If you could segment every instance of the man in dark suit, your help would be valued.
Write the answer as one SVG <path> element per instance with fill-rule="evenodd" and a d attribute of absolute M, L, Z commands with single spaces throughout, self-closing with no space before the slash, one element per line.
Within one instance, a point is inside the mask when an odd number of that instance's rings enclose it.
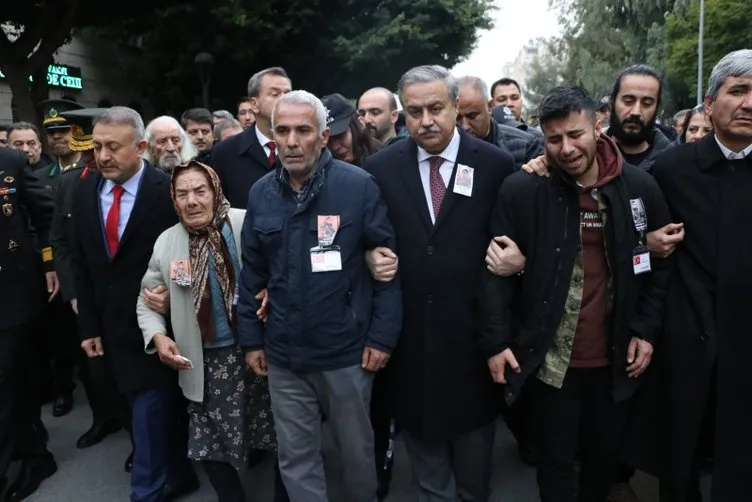
<path fill-rule="evenodd" d="M 198 488 L 198 482 L 185 453 L 186 433 L 178 424 L 182 416 L 178 412 L 179 400 L 175 372 L 164 365 L 154 356 L 146 354 L 136 315 L 135 301 L 157 237 L 178 220 L 171 202 L 169 177 L 141 159 L 146 146 L 143 121 L 136 111 L 125 107 L 113 107 L 94 120 L 93 140 L 95 157 L 99 171 L 80 180 L 73 208 L 77 254 L 74 264 L 76 271 L 76 291 L 82 347 L 90 358 L 102 357 L 120 392 L 125 395 L 131 408 L 132 434 L 135 446 L 131 482 L 131 502 L 161 502 Z"/>
<path fill-rule="evenodd" d="M 39 406 L 35 357 L 31 341 L 34 325 L 46 302 L 35 278 L 40 268 L 40 255 L 36 247 L 37 241 L 41 249 L 48 292 L 51 296 L 58 293 L 57 279 L 52 267 L 52 252 L 47 240 L 52 217 L 53 203 L 51 196 L 34 176 L 23 154 L 9 148 L 1 148 L 0 153 L 0 204 L 2 211 L 0 215 L 0 494 L 7 484 L 6 473 L 16 451 L 23 461 L 21 472 L 9 491 L 8 500 L 22 500 L 35 491 L 44 479 L 55 473 L 57 468 L 51 453 L 47 451 L 43 435 L 34 432 L 34 418 L 38 416 Z M 36 233 L 36 241 L 29 227 L 29 216 Z"/>
<path fill-rule="evenodd" d="M 96 445 L 107 436 L 120 430 L 121 426 L 113 414 L 113 410 L 107 408 L 108 395 L 113 393 L 114 385 L 106 386 L 105 383 L 111 383 L 111 379 L 99 379 L 95 382 L 92 376 L 92 365 L 97 374 L 101 376 L 102 372 L 98 367 L 103 362 L 92 359 L 88 360 L 80 347 L 80 341 L 77 331 L 77 302 L 75 284 L 75 274 L 73 262 L 74 228 L 72 216 L 75 190 L 80 182 L 96 167 L 93 157 L 92 135 L 93 131 L 92 119 L 105 111 L 101 108 L 89 108 L 60 113 L 74 124 L 69 147 L 74 151 L 81 152 L 81 158 L 77 164 L 60 173 L 52 190 L 55 200 L 55 209 L 50 234 L 50 243 L 53 248 L 55 267 L 59 279 L 62 299 L 65 303 L 65 307 L 72 311 L 75 348 L 70 370 L 72 376 L 74 363 L 79 368 L 78 377 L 83 385 L 92 414 L 93 424 L 76 442 L 77 448 L 86 448 Z M 35 175 L 46 175 L 46 170 L 37 170 Z"/>
<path fill-rule="evenodd" d="M 701 502 L 700 480 L 703 463 L 710 454 L 713 458 L 711 501 L 749 500 L 749 453 L 752 449 L 752 413 L 748 407 L 752 378 L 749 368 L 749 355 L 752 351 L 748 316 L 752 298 L 752 271 L 750 227 L 752 180 L 752 49 L 730 52 L 714 67 L 709 78 L 704 104 L 715 131 L 696 142 L 679 145 L 658 155 L 653 168 L 653 174 L 665 197 L 675 222 L 683 224 L 686 231 L 682 243 L 657 249 L 663 254 L 674 252 L 676 268 L 664 309 L 664 322 L 658 364 L 661 369 L 657 401 L 644 403 L 663 422 L 661 427 L 644 428 L 633 435 L 640 441 L 629 444 L 640 449 L 637 467 L 652 467 L 656 460 L 665 460 L 661 474 L 662 501 Z"/>
<path fill-rule="evenodd" d="M 251 77 L 248 84 L 248 93 L 252 110 L 256 118 L 255 125 L 246 129 L 241 133 L 217 144 L 212 150 L 212 165 L 221 180 L 223 190 L 232 207 L 246 209 L 248 200 L 248 194 L 252 185 L 272 169 L 276 163 L 277 153 L 272 137 L 271 117 L 274 106 L 279 98 L 291 90 L 291 83 L 284 69 L 279 67 L 271 67 L 258 72 Z"/>
<path fill-rule="evenodd" d="M 484 502 L 489 500 L 495 426 L 494 420 L 500 410 L 501 395 L 494 384 L 479 346 L 476 324 L 476 295 L 485 266 L 484 255 L 491 237 L 488 224 L 501 183 L 514 169 L 513 158 L 498 148 L 473 137 L 456 128 L 458 84 L 447 70 L 438 66 L 421 66 L 410 70 L 401 78 L 398 89 L 405 111 L 407 128 L 411 137 L 386 148 L 369 158 L 364 167 L 376 178 L 388 207 L 390 219 L 395 227 L 404 295 L 404 322 L 400 341 L 390 364 L 394 384 L 391 391 L 396 399 L 395 416 L 404 431 L 405 442 L 422 500 L 432 502 L 454 501 L 458 496 L 467 501 Z M 468 169 L 470 182 L 465 184 L 454 183 L 458 169 Z M 393 273 L 383 276 L 378 265 L 374 270 L 378 279 L 389 279 Z"/>

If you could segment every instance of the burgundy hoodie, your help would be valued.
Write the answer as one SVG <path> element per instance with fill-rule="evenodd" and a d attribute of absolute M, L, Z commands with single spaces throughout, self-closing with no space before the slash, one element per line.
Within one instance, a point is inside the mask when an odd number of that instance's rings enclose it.
<path fill-rule="evenodd" d="M 570 367 L 579 368 L 592 368 L 608 366 L 610 362 L 610 356 L 608 331 L 611 303 L 609 299 L 609 284 L 611 275 L 606 256 L 603 228 L 605 221 L 598 207 L 598 201 L 593 196 L 593 189 L 598 189 L 621 175 L 623 160 L 614 142 L 606 136 L 601 136 L 597 142 L 596 157 L 599 169 L 598 181 L 594 186 L 581 188 L 579 197 L 581 238 L 584 282 L 579 317 L 570 360 Z"/>

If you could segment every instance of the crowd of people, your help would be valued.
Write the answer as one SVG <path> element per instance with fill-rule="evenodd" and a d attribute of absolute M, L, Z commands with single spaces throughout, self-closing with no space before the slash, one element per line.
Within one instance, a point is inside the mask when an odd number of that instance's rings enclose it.
<path fill-rule="evenodd" d="M 543 98 L 532 125 L 522 120 L 523 88 L 507 77 L 490 86 L 475 76 L 456 77 L 439 65 L 418 66 L 405 72 L 393 92 L 383 86 L 369 89 L 354 102 L 336 92 L 320 97 L 295 87 L 283 67 L 266 68 L 253 75 L 236 114 L 199 108 L 145 122 L 130 107 L 86 108 L 65 99 L 40 102 L 44 131 L 25 121 L 12 124 L 0 134 L 0 198 L 0 500 L 16 502 L 31 496 L 57 469 L 40 409 L 48 401 L 55 417 L 71 412 L 76 379 L 83 385 L 93 420 L 76 445 L 86 449 L 125 428 L 134 447 L 123 468 L 131 474 L 131 502 L 168 502 L 199 490 L 196 464 L 202 466 L 220 502 L 247 501 L 241 474 L 267 456 L 274 456 L 274 502 L 325 502 L 329 500 L 322 449 L 324 427 L 331 431 L 342 472 L 340 491 L 345 502 L 374 502 L 388 498 L 393 462 L 409 462 L 419 502 L 488 502 L 505 496 L 490 493 L 497 422 L 503 418 L 518 444 L 520 458 L 535 468 L 541 502 L 635 502 L 630 482 L 637 468 L 659 477 L 662 502 L 701 502 L 700 474 L 712 473 L 712 502 L 746 501 L 752 437 L 744 404 L 752 385 L 745 363 L 752 346 L 742 318 L 751 301 L 752 262 L 747 248 L 752 178 L 752 49 L 727 54 L 711 72 L 703 105 L 678 113 L 669 127 L 658 122 L 663 82 L 658 71 L 642 63 L 618 71 L 611 95 L 596 101 L 577 85 L 558 85 Z M 408 458 L 395 458 L 393 444 L 403 439 Z M 13 460 L 22 462 L 16 480 L 5 479 Z M 57 494 L 59 500 L 76 500 L 76 494 Z"/>

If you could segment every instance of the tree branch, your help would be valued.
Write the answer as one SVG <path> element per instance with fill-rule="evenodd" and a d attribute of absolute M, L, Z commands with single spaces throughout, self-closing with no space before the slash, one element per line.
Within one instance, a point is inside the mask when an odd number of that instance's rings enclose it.
<path fill-rule="evenodd" d="M 15 55 L 13 49 L 13 44 L 10 42 L 5 34 L 0 35 L 0 59 L 4 61 L 11 62 L 15 62 Z"/>
<path fill-rule="evenodd" d="M 49 57 L 53 52 L 59 48 L 70 34 L 73 25 L 76 18 L 80 0 L 70 0 L 70 4 L 67 9 L 64 16 L 52 27 L 47 32 L 36 51 L 28 58 L 26 65 L 27 71 L 34 72 L 40 67 L 47 63 Z"/>
<path fill-rule="evenodd" d="M 56 15 L 60 12 L 65 10 L 65 6 L 61 7 L 59 2 L 54 2 L 56 5 L 52 6 L 53 2 L 48 0 L 43 3 L 39 20 L 30 25 L 24 25 L 24 29 L 20 35 L 13 43 L 13 51 L 22 59 L 26 59 L 36 46 L 39 40 L 43 38 L 48 29 L 51 29 L 55 22 Z"/>

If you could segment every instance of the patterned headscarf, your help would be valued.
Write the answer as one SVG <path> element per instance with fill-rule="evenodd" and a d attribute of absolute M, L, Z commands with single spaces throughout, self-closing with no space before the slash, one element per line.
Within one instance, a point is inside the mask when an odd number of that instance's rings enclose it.
<path fill-rule="evenodd" d="M 181 223 L 189 234 L 189 255 L 191 271 L 191 284 L 198 323 L 203 337 L 210 341 L 214 340 L 211 319 L 211 303 L 210 294 L 207 290 L 209 274 L 209 257 L 213 258 L 230 326 L 233 326 L 233 306 L 235 291 L 235 277 L 230 256 L 222 234 L 222 228 L 227 223 L 230 204 L 223 194 L 219 179 L 215 171 L 208 166 L 196 161 L 190 161 L 174 168 L 172 175 L 171 192 L 172 200 Z M 213 218 L 210 224 L 200 229 L 191 228 L 187 226 L 177 206 L 175 191 L 175 183 L 178 176 L 189 169 L 198 169 L 204 173 L 214 194 Z"/>

